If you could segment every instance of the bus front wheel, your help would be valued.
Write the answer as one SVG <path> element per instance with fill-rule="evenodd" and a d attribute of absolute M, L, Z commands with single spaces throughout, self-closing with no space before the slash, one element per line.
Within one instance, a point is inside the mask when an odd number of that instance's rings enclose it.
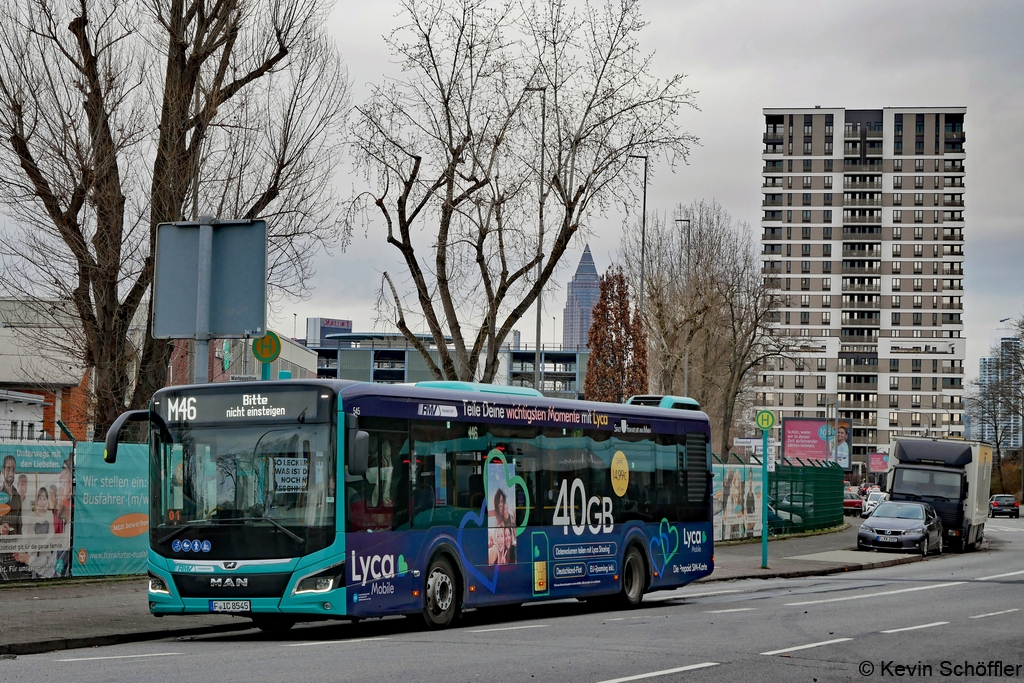
<path fill-rule="evenodd" d="M 630 546 L 625 554 L 622 567 L 621 590 L 618 596 L 618 602 L 621 607 L 628 608 L 636 607 L 641 603 L 646 586 L 646 580 L 644 568 L 644 562 L 639 550 L 634 546 Z"/>
<path fill-rule="evenodd" d="M 457 614 L 459 605 L 458 584 L 455 571 L 447 558 L 440 556 L 433 560 L 427 573 L 425 588 L 423 616 L 427 626 L 433 629 L 445 628 L 451 624 Z"/>

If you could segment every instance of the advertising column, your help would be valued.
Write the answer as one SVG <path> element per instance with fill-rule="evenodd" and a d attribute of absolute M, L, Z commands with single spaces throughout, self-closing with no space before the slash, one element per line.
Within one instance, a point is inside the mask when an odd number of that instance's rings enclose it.
<path fill-rule="evenodd" d="M 71 544 L 72 494 L 71 445 L 52 443 L 0 444 L 2 471 L 0 478 L 0 581 L 64 577 L 69 575 L 69 559 Z"/>

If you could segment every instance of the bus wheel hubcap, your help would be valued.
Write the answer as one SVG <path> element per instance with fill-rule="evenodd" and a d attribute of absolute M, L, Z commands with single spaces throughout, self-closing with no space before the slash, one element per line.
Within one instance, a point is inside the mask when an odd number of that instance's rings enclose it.
<path fill-rule="evenodd" d="M 430 588 L 429 593 L 434 608 L 432 611 L 436 613 L 442 613 L 448 610 L 452 604 L 453 596 L 452 583 L 450 578 L 442 570 L 435 570 L 432 574 L 430 580 Z"/>

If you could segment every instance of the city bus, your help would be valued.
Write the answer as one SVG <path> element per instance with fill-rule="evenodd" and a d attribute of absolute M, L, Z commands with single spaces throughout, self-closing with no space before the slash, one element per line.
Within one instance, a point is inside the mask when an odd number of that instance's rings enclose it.
<path fill-rule="evenodd" d="M 248 617 L 264 631 L 280 632 L 300 621 L 420 615 L 431 628 L 447 627 L 464 609 L 573 598 L 629 608 L 638 605 L 646 592 L 677 588 L 713 572 L 710 427 L 706 414 L 695 410 L 550 399 L 531 389 L 453 382 L 395 385 L 336 380 L 285 380 L 168 387 L 157 392 L 147 410 L 122 413 L 107 433 L 105 460 L 116 464 L 119 433 L 130 422 L 148 422 L 150 467 L 149 606 L 153 615 L 224 613 Z"/>

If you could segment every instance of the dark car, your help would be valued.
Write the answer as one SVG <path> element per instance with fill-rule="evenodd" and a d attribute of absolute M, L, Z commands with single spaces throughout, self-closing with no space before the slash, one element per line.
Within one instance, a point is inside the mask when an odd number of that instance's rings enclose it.
<path fill-rule="evenodd" d="M 882 501 L 861 526 L 858 535 L 858 549 L 913 551 L 920 552 L 923 557 L 934 551 L 941 554 L 943 533 L 941 522 L 931 505 L 925 503 L 902 501 Z"/>
<path fill-rule="evenodd" d="M 844 515 L 860 515 L 864 502 L 859 495 L 851 491 L 844 492 Z"/>
<path fill-rule="evenodd" d="M 998 515 L 1005 515 L 1019 518 L 1020 506 L 1013 495 L 999 495 L 991 496 L 989 507 L 989 517 L 994 517 Z"/>

